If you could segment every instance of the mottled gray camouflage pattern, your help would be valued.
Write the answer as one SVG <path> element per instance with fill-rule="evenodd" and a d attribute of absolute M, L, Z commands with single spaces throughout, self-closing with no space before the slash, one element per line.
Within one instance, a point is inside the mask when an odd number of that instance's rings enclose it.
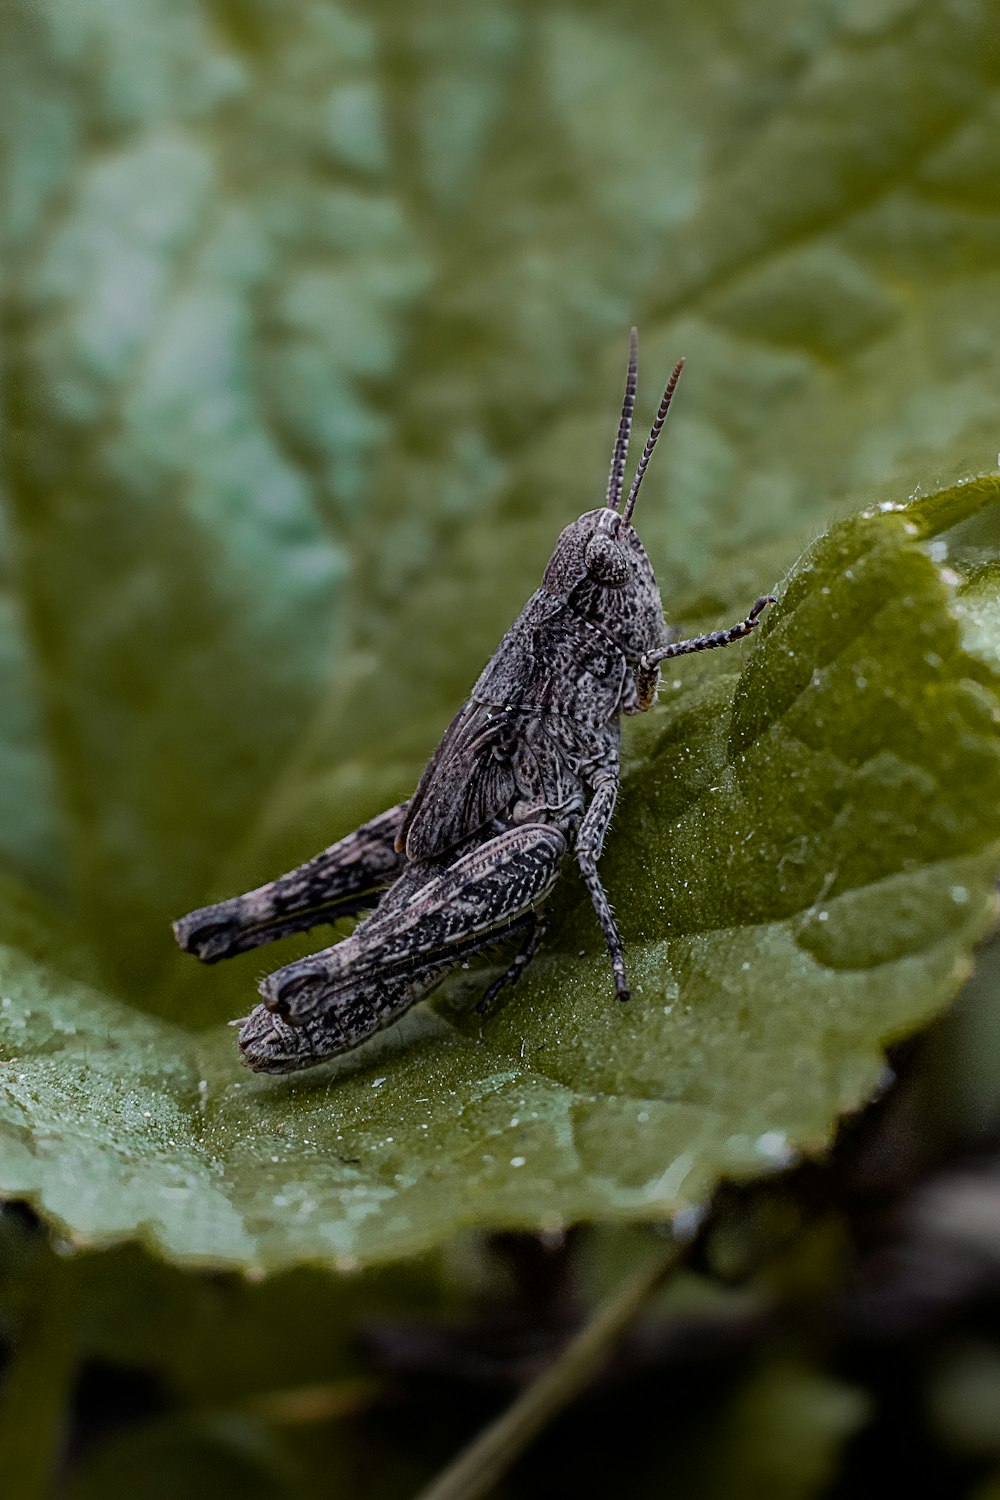
<path fill-rule="evenodd" d="M 256 1071 L 290 1072 L 350 1050 L 404 1013 L 467 956 L 519 935 L 522 948 L 485 1000 L 519 976 L 536 950 L 544 927 L 539 917 L 568 853 L 574 855 L 604 933 L 619 999 L 629 997 L 621 938 L 597 867 L 618 790 L 621 716 L 649 709 L 655 697 L 661 659 L 729 644 L 751 632 L 770 595 L 758 601 L 747 618 L 728 630 L 671 645 L 652 565 L 628 519 L 679 374 L 680 364 L 671 377 L 623 513 L 619 510 L 636 379 L 635 331 L 606 505 L 586 513 L 563 530 L 537 590 L 506 634 L 431 758 L 410 801 L 390 809 L 297 869 L 254 891 L 191 913 L 174 924 L 179 945 L 208 963 L 349 914 L 371 911 L 350 936 L 326 950 L 278 969 L 259 986 L 264 1001 L 241 1024 L 239 1043 L 244 1061 Z"/>

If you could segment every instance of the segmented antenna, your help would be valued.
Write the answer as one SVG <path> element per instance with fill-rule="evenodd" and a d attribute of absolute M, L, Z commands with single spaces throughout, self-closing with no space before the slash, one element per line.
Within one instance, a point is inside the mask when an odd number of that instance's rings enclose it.
<path fill-rule="evenodd" d="M 635 403 L 637 380 L 637 361 L 638 339 L 637 329 L 633 327 L 630 333 L 627 375 L 619 426 L 609 476 L 606 505 L 616 511 L 621 502 L 630 431 Z"/>
<path fill-rule="evenodd" d="M 685 362 L 682 357 L 677 363 L 668 382 L 632 482 L 623 514 L 623 522 L 629 522 L 632 514 L 640 485 L 651 455 L 660 433 Z"/>

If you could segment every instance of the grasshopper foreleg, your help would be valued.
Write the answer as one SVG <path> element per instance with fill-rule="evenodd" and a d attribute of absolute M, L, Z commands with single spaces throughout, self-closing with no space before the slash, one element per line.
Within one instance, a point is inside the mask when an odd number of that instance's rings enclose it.
<path fill-rule="evenodd" d="M 173 924 L 178 946 L 209 964 L 298 932 L 373 908 L 400 873 L 406 858 L 395 851 L 394 842 L 408 804 L 401 803 L 376 817 L 302 865 L 267 884 L 242 895 L 193 911 Z"/>
<path fill-rule="evenodd" d="M 627 981 L 622 940 L 606 893 L 600 878 L 597 866 L 614 809 L 618 790 L 617 775 L 610 775 L 595 784 L 593 798 L 582 821 L 577 835 L 575 851 L 580 870 L 602 929 L 611 960 L 616 991 L 620 1000 L 627 1001 L 630 997 Z"/>
<path fill-rule="evenodd" d="M 732 627 L 687 640 L 673 642 L 660 650 L 645 654 L 640 661 L 640 675 L 648 674 L 659 662 L 674 657 L 728 646 L 746 637 L 757 627 L 760 615 L 768 605 L 776 602 L 775 596 L 767 595 L 758 599 L 747 617 Z"/>

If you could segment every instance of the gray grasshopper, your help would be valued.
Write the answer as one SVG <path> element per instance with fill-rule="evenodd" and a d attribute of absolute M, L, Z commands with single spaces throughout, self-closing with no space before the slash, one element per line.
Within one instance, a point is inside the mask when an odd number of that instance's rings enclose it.
<path fill-rule="evenodd" d="M 653 706 L 664 659 L 729 645 L 749 635 L 772 596 L 759 598 L 746 618 L 731 628 L 672 643 L 652 567 L 631 521 L 637 496 L 683 366 L 679 361 L 668 382 L 623 507 L 622 494 L 637 380 L 637 334 L 632 329 L 625 390 L 605 502 L 564 529 L 535 592 L 503 639 L 435 751 L 410 800 L 386 811 L 298 868 L 255 890 L 193 912 L 173 924 L 179 945 L 208 964 L 347 915 L 370 912 L 341 943 L 273 972 L 259 985 L 263 1002 L 238 1024 L 242 1059 L 257 1072 L 292 1072 L 350 1050 L 424 998 L 454 966 L 504 940 L 519 939 L 517 955 L 479 1003 L 485 1010 L 504 985 L 516 981 L 539 947 L 544 930 L 542 912 L 568 855 L 573 855 L 593 904 L 608 950 L 618 999 L 630 998 L 622 942 L 597 866 L 618 794 L 621 717 Z"/>

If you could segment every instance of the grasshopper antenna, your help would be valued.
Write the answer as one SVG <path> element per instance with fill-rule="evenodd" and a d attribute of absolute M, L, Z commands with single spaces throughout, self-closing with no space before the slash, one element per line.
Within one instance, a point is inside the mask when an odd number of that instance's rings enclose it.
<path fill-rule="evenodd" d="M 627 375 L 619 426 L 609 476 L 606 506 L 617 511 L 621 501 L 630 432 L 636 397 L 637 378 L 638 337 L 637 330 L 634 326 L 630 333 Z"/>
<path fill-rule="evenodd" d="M 685 361 L 682 357 L 677 363 L 666 386 L 660 405 L 635 473 L 624 510 L 623 519 L 626 524 L 630 521 L 643 476 L 665 420 L 677 384 L 684 366 Z"/>

